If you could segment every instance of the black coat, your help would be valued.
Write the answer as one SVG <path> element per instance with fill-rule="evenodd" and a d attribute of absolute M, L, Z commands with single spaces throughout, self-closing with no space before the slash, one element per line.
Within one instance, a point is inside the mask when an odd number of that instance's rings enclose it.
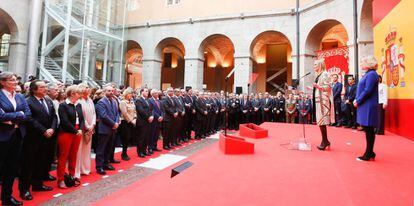
<path fill-rule="evenodd" d="M 30 109 L 31 113 L 32 114 L 27 123 L 27 127 L 28 131 L 27 136 L 29 138 L 41 138 L 47 129 L 52 129 L 56 132 L 58 126 L 58 122 L 56 112 L 52 102 L 50 99 L 44 98 L 48 109 L 47 112 L 44 107 L 36 97 L 30 95 L 26 100 Z"/>
<path fill-rule="evenodd" d="M 153 107 L 147 100 L 142 97 L 139 97 L 135 102 L 136 109 L 137 113 L 137 118 L 136 125 L 138 126 L 142 126 L 148 124 L 149 124 L 148 120 L 151 115 L 152 117 L 153 111 Z"/>
<path fill-rule="evenodd" d="M 167 96 L 168 97 L 164 97 L 162 101 L 162 105 L 165 113 L 164 120 L 164 122 L 169 122 L 174 120 L 174 113 L 177 113 L 176 106 L 173 101 L 173 99 Z"/>

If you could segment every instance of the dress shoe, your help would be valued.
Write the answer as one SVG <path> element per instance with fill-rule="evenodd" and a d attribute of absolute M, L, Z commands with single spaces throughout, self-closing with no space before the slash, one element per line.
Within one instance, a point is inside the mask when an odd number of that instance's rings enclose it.
<path fill-rule="evenodd" d="M 47 181 L 55 181 L 56 179 L 57 178 L 49 174 L 44 180 Z"/>
<path fill-rule="evenodd" d="M 351 128 L 353 126 L 349 125 L 346 125 L 345 128 Z"/>
<path fill-rule="evenodd" d="M 101 175 L 106 175 L 106 173 L 104 169 L 100 168 L 98 170 L 97 168 L 97 173 Z"/>
<path fill-rule="evenodd" d="M 127 161 L 131 160 L 130 159 L 130 157 L 126 154 L 122 154 L 121 156 L 122 160 Z"/>
<path fill-rule="evenodd" d="M 121 163 L 121 161 L 113 159 L 114 160 L 110 160 L 110 163 L 117 164 Z"/>
<path fill-rule="evenodd" d="M 137 155 L 141 158 L 145 158 L 147 156 L 143 153 L 140 153 Z"/>
<path fill-rule="evenodd" d="M 32 187 L 32 191 L 52 191 L 53 189 L 54 188 L 45 185 L 42 185 L 38 186 L 34 186 Z"/>
<path fill-rule="evenodd" d="M 111 165 L 107 164 L 109 165 L 104 166 L 104 170 L 115 170 L 115 168 Z"/>
<path fill-rule="evenodd" d="M 156 152 L 160 152 L 161 150 L 157 148 L 154 148 L 153 151 Z"/>
<path fill-rule="evenodd" d="M 24 191 L 26 192 L 20 192 L 20 196 L 22 200 L 32 200 L 33 198 L 33 197 L 29 191 Z"/>
<path fill-rule="evenodd" d="M 10 199 L 4 200 L 2 200 L 2 205 L 4 206 L 8 205 L 7 206 L 9 205 L 12 206 L 23 205 L 23 203 L 17 200 L 13 197 L 10 197 Z"/>
<path fill-rule="evenodd" d="M 153 154 L 153 150 L 152 149 L 148 149 L 148 152 L 151 156 Z"/>
<path fill-rule="evenodd" d="M 177 143 L 176 146 L 179 146 L 177 147 L 183 146 L 179 143 Z"/>
<path fill-rule="evenodd" d="M 339 123 L 334 126 L 338 127 L 341 127 L 342 126 L 341 123 Z"/>
<path fill-rule="evenodd" d="M 168 146 L 164 146 L 163 149 L 165 150 L 169 150 L 172 149 Z"/>

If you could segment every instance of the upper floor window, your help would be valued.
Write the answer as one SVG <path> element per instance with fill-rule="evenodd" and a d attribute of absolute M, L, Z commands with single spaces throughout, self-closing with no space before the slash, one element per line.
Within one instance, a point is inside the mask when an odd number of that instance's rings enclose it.
<path fill-rule="evenodd" d="M 180 4 L 180 0 L 167 0 L 167 5 L 176 5 Z"/>

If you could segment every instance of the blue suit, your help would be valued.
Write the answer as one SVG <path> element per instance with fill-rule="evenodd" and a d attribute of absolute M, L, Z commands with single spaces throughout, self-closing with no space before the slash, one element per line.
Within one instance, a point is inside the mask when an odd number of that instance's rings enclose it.
<path fill-rule="evenodd" d="M 97 142 L 98 140 L 96 151 L 96 169 L 102 169 L 109 166 L 109 160 L 113 157 L 114 147 L 115 130 L 113 128 L 114 124 L 119 123 L 120 114 L 117 100 L 114 97 L 110 100 L 106 97 L 101 98 L 96 105 L 96 111 L 98 119 L 98 135 Z"/>
<path fill-rule="evenodd" d="M 98 102 L 96 106 L 96 110 L 97 116 L 99 120 L 98 125 L 98 134 L 108 134 L 114 131 L 112 129 L 115 124 L 119 122 L 120 115 L 117 101 L 114 99 L 111 100 L 112 104 L 111 105 L 109 98 L 105 97 L 98 101 Z"/>
<path fill-rule="evenodd" d="M 2 182 L 1 200 L 6 201 L 10 200 L 12 193 L 12 187 L 18 168 L 21 149 L 23 139 L 26 134 L 26 130 L 24 124 L 30 117 L 31 113 L 27 103 L 23 95 L 19 94 L 15 94 L 14 98 L 16 102 L 16 110 L 4 92 L 0 89 L 0 171 Z"/>
<path fill-rule="evenodd" d="M 341 96 L 343 85 L 342 83 L 338 82 L 333 86 L 333 97 L 334 101 L 335 119 L 335 123 L 336 121 L 337 125 L 341 125 L 343 120 L 342 121 L 341 108 L 341 103 L 342 101 Z"/>
<path fill-rule="evenodd" d="M 19 125 L 19 129 L 21 133 L 23 139 L 26 134 L 26 128 L 22 122 L 28 120 L 31 114 L 30 110 L 26 101 L 23 95 L 19 94 L 15 94 L 16 106 L 16 111 L 12 104 L 3 92 L 0 89 L 0 142 L 4 142 L 9 141 L 15 131 L 14 125 Z M 2 122 L 7 122 L 11 121 L 13 125 L 9 125 Z"/>
<path fill-rule="evenodd" d="M 373 70 L 369 70 L 362 78 L 359 83 L 357 91 L 356 100 L 358 105 L 357 112 L 357 121 L 360 125 L 368 127 L 377 127 L 379 118 L 378 115 L 378 74 Z"/>
<path fill-rule="evenodd" d="M 164 117 L 164 113 L 161 101 L 159 100 L 154 100 L 154 98 L 150 98 L 148 101 L 151 106 L 152 104 L 153 109 L 152 114 L 154 116 L 154 120 L 151 124 L 151 130 L 150 135 L 151 135 L 149 143 L 149 148 L 152 149 L 152 150 L 157 148 L 157 142 L 159 137 L 160 131 L 160 129 L 161 123 L 157 121 L 159 117 Z M 158 103 L 158 104 L 156 103 L 157 101 Z"/>

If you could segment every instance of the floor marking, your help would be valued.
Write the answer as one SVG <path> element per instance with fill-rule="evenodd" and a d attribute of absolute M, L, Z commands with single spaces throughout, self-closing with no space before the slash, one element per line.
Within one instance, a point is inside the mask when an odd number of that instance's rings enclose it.
<path fill-rule="evenodd" d="M 118 170 L 119 173 L 123 172 L 125 170 L 120 169 L 122 170 Z"/>
<path fill-rule="evenodd" d="M 89 185 L 91 183 L 86 183 L 82 184 L 83 187 L 85 187 Z"/>
<path fill-rule="evenodd" d="M 153 159 L 143 163 L 138 166 L 140 166 L 153 169 L 161 170 L 166 168 L 188 157 L 185 156 L 168 154 L 165 154 Z"/>
<path fill-rule="evenodd" d="M 55 198 L 56 198 L 63 195 L 62 193 L 58 193 L 52 196 L 54 197 Z"/>
<path fill-rule="evenodd" d="M 349 142 L 347 142 L 346 145 L 349 145 L 347 146 L 353 145 Z"/>
<path fill-rule="evenodd" d="M 101 177 L 104 179 L 110 177 L 108 176 L 110 175 L 105 175 Z"/>

